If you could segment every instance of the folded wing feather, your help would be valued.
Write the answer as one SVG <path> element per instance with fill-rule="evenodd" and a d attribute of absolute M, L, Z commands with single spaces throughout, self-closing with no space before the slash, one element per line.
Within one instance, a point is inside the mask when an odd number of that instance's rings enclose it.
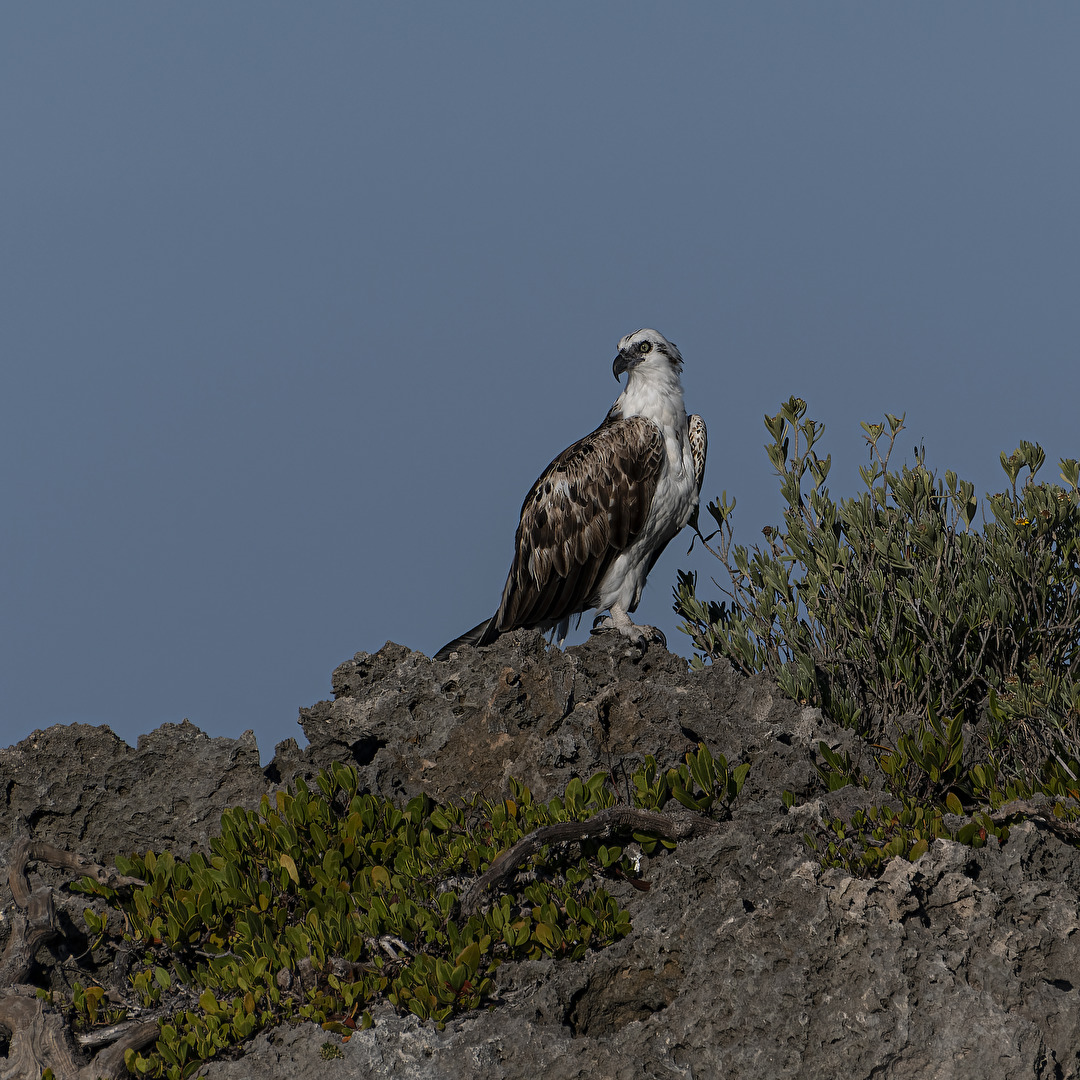
<path fill-rule="evenodd" d="M 525 497 L 516 534 L 514 559 L 494 622 L 500 633 L 522 626 L 546 628 L 594 605 L 595 594 L 610 564 L 644 526 L 664 461 L 664 440 L 656 423 L 638 415 L 628 419 L 610 419 L 554 459 Z"/>

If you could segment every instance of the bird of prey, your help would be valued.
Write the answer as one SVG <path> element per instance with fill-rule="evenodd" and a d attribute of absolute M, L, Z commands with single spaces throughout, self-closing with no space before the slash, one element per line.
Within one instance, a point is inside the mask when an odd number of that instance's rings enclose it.
<path fill-rule="evenodd" d="M 444 660 L 464 645 L 487 646 L 504 633 L 519 628 L 551 629 L 562 646 L 572 617 L 593 608 L 608 616 L 597 615 L 593 631 L 612 629 L 636 643 L 663 637 L 654 628 L 635 624 L 630 617 L 639 604 L 648 573 L 670 540 L 696 515 L 707 450 L 706 428 L 701 416 L 686 414 L 680 377 L 683 361 L 678 348 L 654 329 L 641 329 L 622 338 L 612 368 L 616 379 L 626 372 L 627 383 L 600 426 L 557 456 L 544 471 L 524 500 L 516 533 L 514 559 L 496 613 L 436 652 L 435 659 Z"/>

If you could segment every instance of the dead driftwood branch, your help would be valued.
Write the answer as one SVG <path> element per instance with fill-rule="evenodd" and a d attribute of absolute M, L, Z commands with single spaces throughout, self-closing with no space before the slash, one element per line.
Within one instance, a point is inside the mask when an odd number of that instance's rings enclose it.
<path fill-rule="evenodd" d="M 546 845 L 592 839 L 602 840 L 620 834 L 637 831 L 672 841 L 682 840 L 712 831 L 719 824 L 706 816 L 688 811 L 670 814 L 615 805 L 602 811 L 585 821 L 562 822 L 537 829 L 497 856 L 487 871 L 472 884 L 461 899 L 461 911 L 467 917 L 476 911 L 487 891 L 508 881 L 516 872 L 520 865 Z"/>
<path fill-rule="evenodd" d="M 1043 826 L 1063 840 L 1074 843 L 1080 840 L 1080 825 L 1060 819 L 1053 813 L 1056 800 L 1047 799 L 1037 801 L 1013 800 L 1005 804 L 989 815 L 994 824 L 1001 824 L 1012 818 L 1021 817 Z"/>
<path fill-rule="evenodd" d="M 39 947 L 59 935 L 52 889 L 47 885 L 32 886 L 26 870 L 31 861 L 43 862 L 76 875 L 87 875 L 106 885 L 141 884 L 137 879 L 126 878 L 79 855 L 72 854 L 45 842 L 21 840 L 12 849 L 9 864 L 9 881 L 16 907 L 9 939 L 0 962 L 0 1026 L 11 1033 L 7 1061 L 0 1064 L 0 1080 L 20 1080 L 39 1076 L 49 1068 L 57 1080 L 117 1080 L 126 1073 L 123 1055 L 128 1048 L 138 1050 L 157 1039 L 159 1029 L 156 1020 L 116 1026 L 118 1039 L 83 1066 L 76 1059 L 71 1029 L 60 1012 L 37 995 L 37 987 L 24 985 Z"/>

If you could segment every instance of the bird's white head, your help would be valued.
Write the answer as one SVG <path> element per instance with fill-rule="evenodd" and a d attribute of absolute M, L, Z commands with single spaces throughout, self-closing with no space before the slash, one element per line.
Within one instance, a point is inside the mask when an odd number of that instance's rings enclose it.
<path fill-rule="evenodd" d="M 621 339 L 618 354 L 613 363 L 613 372 L 617 380 L 622 373 L 627 373 L 626 385 L 612 408 L 611 415 L 626 418 L 641 415 L 654 420 L 663 427 L 687 424 L 680 375 L 682 364 L 682 357 L 677 347 L 654 329 L 642 329 Z"/>
<path fill-rule="evenodd" d="M 613 372 L 616 380 L 625 372 L 635 373 L 679 376 L 683 361 L 678 348 L 655 329 L 644 328 L 622 338 L 618 346 L 618 354 L 613 362 Z"/>

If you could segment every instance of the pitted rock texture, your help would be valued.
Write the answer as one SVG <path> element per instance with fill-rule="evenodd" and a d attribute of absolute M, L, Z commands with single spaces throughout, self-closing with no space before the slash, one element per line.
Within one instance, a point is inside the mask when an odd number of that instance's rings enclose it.
<path fill-rule="evenodd" d="M 159 846 L 183 855 L 198 847 L 206 849 L 210 835 L 218 835 L 220 814 L 231 805 L 256 803 L 268 786 L 253 733 L 247 730 L 239 739 L 211 738 L 185 720 L 182 724 L 166 724 L 139 738 L 137 748 L 131 748 L 107 727 L 78 724 L 49 727 L 0 752 L 0 850 L 7 851 L 14 839 L 33 837 L 95 858 Z"/>
<path fill-rule="evenodd" d="M 819 870 L 801 837 L 819 816 L 847 815 L 867 792 L 824 793 L 811 758 L 819 740 L 856 757 L 866 749 L 815 711 L 783 699 L 769 683 L 717 668 L 688 674 L 683 661 L 651 646 L 643 657 L 602 637 L 560 654 L 534 634 L 514 634 L 485 650 L 466 649 L 444 664 L 390 643 L 376 655 L 359 654 L 333 672 L 335 699 L 300 712 L 309 748 L 285 742 L 264 774 L 245 741 L 205 740 L 219 756 L 204 780 L 209 802 L 230 790 L 249 806 L 269 787 L 337 760 L 356 763 L 369 790 L 401 798 L 422 790 L 444 800 L 476 791 L 497 797 L 511 775 L 521 778 L 543 799 L 559 792 L 570 777 L 610 769 L 621 784 L 646 753 L 670 765 L 699 742 L 753 767 L 732 819 L 713 833 L 642 863 L 647 893 L 619 881 L 607 883 L 633 919 L 629 937 L 579 963 L 544 960 L 499 968 L 495 1007 L 454 1019 L 442 1031 L 383 1006 L 375 1011 L 376 1026 L 343 1042 L 313 1025 L 274 1029 L 251 1040 L 242 1059 L 210 1063 L 207 1080 L 366 1078 L 712 1078 L 1067 1078 L 1080 1076 L 1080 852 L 1032 824 L 1016 825 L 1006 845 L 977 850 L 940 840 L 914 865 L 897 859 L 873 882 Z M 40 733 L 37 747 L 0 753 L 5 796 L 4 843 L 18 820 L 50 830 L 47 838 L 100 856 L 103 842 L 120 836 L 100 820 L 106 806 L 138 824 L 143 846 L 200 843 L 211 812 L 183 832 L 160 808 L 179 805 L 165 763 L 156 764 L 155 785 L 133 784 L 122 791 L 104 759 L 119 754 L 95 729 L 69 728 Z M 212 752 L 192 733 L 171 729 L 173 769 L 182 776 L 186 757 Z M 62 786 L 79 792 L 65 801 L 35 750 L 65 763 Z M 58 810 L 33 815 L 33 792 L 44 792 Z M 795 791 L 800 805 L 787 813 L 780 798 L 785 788 Z M 323 1058 L 324 1043 L 342 1052 L 342 1058 Z"/>
<path fill-rule="evenodd" d="M 938 840 L 916 865 L 896 860 L 878 881 L 863 881 L 819 869 L 807 860 L 800 841 L 765 810 L 741 814 L 717 835 L 681 844 L 673 855 L 652 861 L 646 872 L 653 889 L 644 894 L 625 888 L 619 897 L 632 911 L 634 930 L 626 940 L 575 965 L 548 961 L 508 965 L 499 971 L 500 1002 L 494 1010 L 456 1019 L 442 1031 L 382 1008 L 373 1027 L 339 1044 L 344 1059 L 326 1064 L 318 1055 L 327 1034 L 314 1026 L 259 1036 L 241 1061 L 210 1065 L 207 1080 L 238 1080 L 249 1075 L 375 1077 L 415 1080 L 620 1078 L 735 1077 L 866 1078 L 1020 1078 L 1077 1076 L 1080 1016 L 1077 1006 L 1077 853 L 1029 825 L 1020 825 L 1002 851 L 980 851 Z M 1070 882 L 1025 879 L 1024 863 L 1046 845 Z"/>
<path fill-rule="evenodd" d="M 422 791 L 443 800 L 476 792 L 495 797 L 506 791 L 510 775 L 525 782 L 540 800 L 559 794 L 570 778 L 607 770 L 624 781 L 649 753 L 665 766 L 678 761 L 701 740 L 733 760 L 749 748 L 762 758 L 751 782 L 766 781 L 779 799 L 778 782 L 800 793 L 812 790 L 815 775 L 806 750 L 812 735 L 857 751 L 851 735 L 823 722 L 819 713 L 784 699 L 767 679 L 745 679 L 719 667 L 688 675 L 684 659 L 653 646 L 643 655 L 604 636 L 563 652 L 548 646 L 537 632 L 518 632 L 483 650 L 467 649 L 443 664 L 389 642 L 378 654 L 359 653 L 332 673 L 335 699 L 301 710 L 300 722 L 310 744 L 304 754 L 310 766 L 341 759 L 357 766 L 368 789 L 390 798 L 410 797 Z M 794 754 L 772 734 L 781 730 L 799 744 Z M 775 770 L 765 763 L 775 755 Z"/>

